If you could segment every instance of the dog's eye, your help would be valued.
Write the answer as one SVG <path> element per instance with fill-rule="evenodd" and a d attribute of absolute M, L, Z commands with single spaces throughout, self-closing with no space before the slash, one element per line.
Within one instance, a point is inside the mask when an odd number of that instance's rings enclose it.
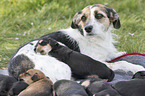
<path fill-rule="evenodd" d="M 86 21 L 86 19 L 87 19 L 85 15 L 84 14 L 81 18 L 82 21 Z"/>
<path fill-rule="evenodd" d="M 98 19 L 102 19 L 100 18 L 105 17 L 101 14 L 95 14 L 95 18 Z"/>

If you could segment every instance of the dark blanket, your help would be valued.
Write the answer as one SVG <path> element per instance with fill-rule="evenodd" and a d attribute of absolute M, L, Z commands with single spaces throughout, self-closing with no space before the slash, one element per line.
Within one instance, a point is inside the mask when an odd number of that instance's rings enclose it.
<path fill-rule="evenodd" d="M 113 62 L 122 61 L 127 61 L 127 62 L 135 64 L 144 66 L 145 68 L 145 54 L 139 53 L 129 53 L 125 54 L 116 58 L 112 59 L 114 60 L 109 61 L 109 63 Z"/>
<path fill-rule="evenodd" d="M 141 66 L 145 67 L 145 54 L 139 53 L 129 53 L 125 54 L 116 58 L 115 58 L 112 60 L 108 62 L 111 63 L 119 61 L 128 61 L 126 62 L 132 63 L 137 65 L 141 65 Z M 119 81 L 124 81 L 132 79 L 133 73 L 131 72 L 127 72 L 127 73 L 121 70 L 115 70 L 114 73 L 115 73 L 115 77 L 114 77 L 113 81 L 109 82 L 113 85 Z"/>

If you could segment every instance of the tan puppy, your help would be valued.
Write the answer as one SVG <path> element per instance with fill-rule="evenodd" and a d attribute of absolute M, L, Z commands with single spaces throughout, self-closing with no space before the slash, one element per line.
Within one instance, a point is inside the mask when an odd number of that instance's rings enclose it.
<path fill-rule="evenodd" d="M 53 92 L 52 87 L 53 84 L 52 81 L 43 74 L 44 73 L 40 71 L 35 69 L 31 69 L 29 70 L 25 73 L 20 74 L 20 80 L 23 80 L 28 84 L 30 85 L 17 96 L 52 96 L 52 90 Z"/>
<path fill-rule="evenodd" d="M 29 70 L 24 73 L 23 73 L 19 75 L 19 79 L 24 81 L 28 84 L 30 84 L 39 80 L 42 79 L 46 78 L 46 77 L 43 72 L 42 72 L 39 70 L 33 69 L 29 69 Z"/>

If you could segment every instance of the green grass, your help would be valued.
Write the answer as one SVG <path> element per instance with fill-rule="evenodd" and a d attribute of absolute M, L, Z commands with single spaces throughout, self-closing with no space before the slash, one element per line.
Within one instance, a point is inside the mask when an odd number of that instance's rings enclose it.
<path fill-rule="evenodd" d="M 106 6 L 114 8 L 119 14 L 122 26 L 119 30 L 115 30 L 114 33 L 118 35 L 118 41 L 119 41 L 116 45 L 117 48 L 121 51 L 126 51 L 127 53 L 134 52 L 138 52 L 145 53 L 145 37 L 144 39 L 145 33 L 145 10 L 144 12 L 145 6 L 145 1 L 143 0 L 67 0 L 15 0 L 1 0 L 0 3 L 0 68 L 6 68 L 10 58 L 20 45 L 24 44 L 24 43 L 34 39 L 38 38 L 43 35 L 56 31 L 60 29 L 69 27 L 71 23 L 74 14 L 78 11 L 89 5 L 94 4 L 109 4 Z M 130 33 L 135 35 L 130 35 Z"/>

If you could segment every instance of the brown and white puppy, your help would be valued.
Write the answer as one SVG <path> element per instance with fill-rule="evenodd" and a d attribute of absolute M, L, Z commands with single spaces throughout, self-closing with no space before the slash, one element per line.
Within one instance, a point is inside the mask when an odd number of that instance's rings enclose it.
<path fill-rule="evenodd" d="M 19 79 L 24 81 L 28 84 L 30 85 L 32 83 L 42 79 L 46 78 L 45 74 L 39 70 L 34 69 L 30 69 L 24 73 L 20 74 Z"/>
<path fill-rule="evenodd" d="M 20 80 L 24 80 L 24 82 L 25 82 L 30 85 L 17 96 L 52 96 L 53 91 L 52 88 L 53 83 L 52 82 L 49 78 L 44 75 L 44 73 L 38 70 L 35 69 L 31 69 L 29 70 L 25 73 L 20 74 Z"/>
<path fill-rule="evenodd" d="M 21 92 L 18 96 L 52 96 L 53 91 L 52 93 L 53 89 L 52 88 L 52 81 L 50 79 L 46 78 L 44 79 L 42 79 L 35 82 L 29 85 L 26 89 Z"/>

